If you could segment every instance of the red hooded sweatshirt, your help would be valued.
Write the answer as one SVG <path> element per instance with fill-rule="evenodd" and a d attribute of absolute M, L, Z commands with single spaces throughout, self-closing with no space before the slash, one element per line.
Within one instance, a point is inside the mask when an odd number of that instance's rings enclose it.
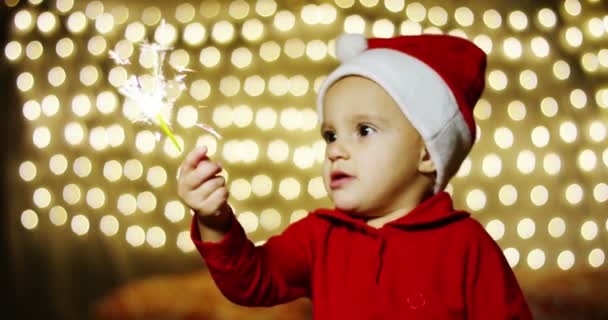
<path fill-rule="evenodd" d="M 449 194 L 442 192 L 426 200 L 408 214 L 377 229 L 368 225 L 361 219 L 353 217 L 337 210 L 319 209 L 289 226 L 282 234 L 269 238 L 265 244 L 257 247 L 249 240 L 240 224 L 233 218 L 228 233 L 220 243 L 201 242 L 196 219 L 192 221 L 191 236 L 217 285 L 225 296 L 235 303 L 248 306 L 270 306 L 291 301 L 300 297 L 312 298 L 314 318 L 318 320 L 337 319 L 532 319 L 528 306 L 516 279 L 500 248 L 480 224 L 465 212 L 454 210 Z"/>

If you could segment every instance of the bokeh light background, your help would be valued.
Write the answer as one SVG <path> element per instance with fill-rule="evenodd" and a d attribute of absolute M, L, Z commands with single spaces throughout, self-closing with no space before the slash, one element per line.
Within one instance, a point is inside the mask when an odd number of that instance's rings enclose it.
<path fill-rule="evenodd" d="M 14 104 L 4 106 L 17 115 L 19 132 L 9 138 L 17 146 L 7 169 L 9 209 L 6 226 L 10 233 L 11 265 L 17 290 L 28 291 L 27 281 L 33 271 L 46 273 L 52 310 L 70 314 L 77 313 L 68 306 L 78 286 L 96 288 L 82 296 L 92 298 L 113 286 L 150 272 L 191 270 L 202 267 L 188 235 L 190 213 L 176 195 L 176 169 L 187 151 L 202 143 L 210 148 L 210 156 L 224 164 L 234 210 L 252 240 L 262 242 L 314 208 L 330 206 L 319 174 L 325 146 L 318 132 L 314 98 L 325 75 L 335 66 L 334 39 L 340 32 L 361 33 L 379 38 L 401 34 L 444 33 L 471 39 L 488 54 L 487 87 L 474 112 L 478 125 L 477 144 L 448 188 L 458 207 L 471 211 L 498 243 L 515 272 L 538 274 L 605 268 L 608 245 L 607 125 L 608 105 L 608 9 L 602 0 L 460 2 L 385 0 L 344 0 L 307 2 L 266 0 L 248 1 L 36 1 L 3 0 L 8 35 L 0 58 L 7 67 Z M 140 52 L 139 43 L 145 39 L 172 46 L 165 69 L 169 73 L 180 66 L 192 69 L 171 116 L 175 134 L 186 150 L 182 153 L 155 127 L 128 120 L 138 109 L 117 92 L 129 74 L 147 72 L 155 58 Z M 103 279 L 99 284 L 79 283 L 69 272 L 87 267 L 88 273 L 82 276 Z M 225 137 L 219 140 L 194 125 L 199 122 L 210 124 Z M 110 49 L 133 64 L 118 66 L 108 57 Z M 167 28 L 158 29 L 163 18 Z M 381 167 L 378 174 L 391 174 Z"/>

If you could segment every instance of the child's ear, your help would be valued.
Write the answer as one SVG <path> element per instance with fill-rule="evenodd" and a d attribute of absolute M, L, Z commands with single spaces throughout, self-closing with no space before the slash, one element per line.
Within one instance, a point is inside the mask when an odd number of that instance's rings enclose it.
<path fill-rule="evenodd" d="M 423 147 L 420 152 L 420 156 L 418 166 L 418 171 L 424 174 L 431 174 L 436 172 L 435 164 L 434 163 L 431 158 L 430 154 L 426 148 L 427 147 Z"/>

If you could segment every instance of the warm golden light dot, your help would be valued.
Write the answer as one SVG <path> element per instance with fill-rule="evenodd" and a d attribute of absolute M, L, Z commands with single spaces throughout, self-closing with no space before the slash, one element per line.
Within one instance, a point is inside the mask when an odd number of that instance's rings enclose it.
<path fill-rule="evenodd" d="M 49 219 L 52 224 L 56 226 L 60 226 L 64 225 L 67 221 L 67 212 L 63 207 L 59 206 L 55 206 L 49 210 Z"/>
<path fill-rule="evenodd" d="M 60 154 L 56 154 L 51 157 L 49 161 L 49 167 L 52 173 L 56 175 L 62 175 L 67 169 L 67 159 L 64 155 Z"/>
<path fill-rule="evenodd" d="M 80 202 L 81 196 L 81 192 L 80 187 L 74 184 L 68 184 L 63 188 L 63 192 L 62 195 L 65 202 L 71 205 L 74 205 Z"/>
<path fill-rule="evenodd" d="M 135 226 L 129 226 L 126 231 L 126 240 L 130 245 L 134 247 L 138 247 L 144 244 L 146 239 L 146 234 L 143 228 L 139 227 L 141 226 L 133 225 Z"/>
<path fill-rule="evenodd" d="M 552 117 L 556 115 L 558 111 L 558 104 L 556 100 L 554 98 L 550 97 L 545 97 L 541 102 L 541 110 L 544 115 L 548 117 Z"/>
<path fill-rule="evenodd" d="M 89 65 L 81 69 L 80 74 L 80 82 L 86 86 L 91 86 L 95 84 L 99 79 L 99 72 L 98 70 L 95 66 Z"/>
<path fill-rule="evenodd" d="M 224 96 L 228 97 L 232 97 L 239 93 L 241 86 L 240 79 L 235 76 L 226 76 L 226 77 L 221 78 L 219 87 L 220 91 Z"/>
<path fill-rule="evenodd" d="M 279 228 L 281 224 L 281 216 L 277 210 L 273 209 L 266 209 L 261 212 L 260 217 L 260 225 L 266 230 L 271 231 L 275 230 Z"/>
<path fill-rule="evenodd" d="M 156 188 L 158 188 L 166 184 L 167 180 L 167 174 L 164 168 L 160 166 L 155 166 L 150 168 L 149 167 L 146 179 L 148 183 L 152 186 Z"/>
<path fill-rule="evenodd" d="M 547 128 L 543 126 L 538 126 L 532 130 L 531 137 L 533 144 L 537 147 L 541 148 L 547 146 L 550 140 L 550 136 L 549 132 Z"/>
<path fill-rule="evenodd" d="M 301 113 L 297 109 L 293 108 L 285 108 L 281 113 L 280 118 L 280 122 L 283 127 L 289 131 L 297 130 L 301 127 L 302 121 Z"/>
<path fill-rule="evenodd" d="M 472 162 L 468 156 L 462 163 L 458 170 L 456 174 L 457 177 L 464 177 L 469 175 L 471 170 L 472 164 Z"/>
<path fill-rule="evenodd" d="M 172 222 L 175 223 L 180 221 L 183 220 L 186 214 L 186 209 L 185 207 L 180 201 L 176 200 L 171 200 L 173 201 L 168 201 L 165 206 L 164 214 L 167 219 Z"/>
<path fill-rule="evenodd" d="M 502 204 L 506 206 L 510 206 L 514 204 L 517 200 L 518 195 L 517 190 L 513 185 L 505 185 L 500 188 L 499 193 L 499 200 Z"/>
<path fill-rule="evenodd" d="M 577 184 L 571 184 L 566 188 L 565 193 L 565 197 L 568 202 L 569 203 L 573 205 L 579 204 L 582 201 L 583 197 L 583 190 L 581 186 Z"/>
<path fill-rule="evenodd" d="M 196 142 L 196 146 L 206 146 L 208 150 L 207 155 L 209 156 L 213 156 L 216 154 L 217 150 L 217 139 L 213 136 L 209 134 L 204 134 L 199 136 Z"/>
<path fill-rule="evenodd" d="M 88 233 L 90 227 L 90 223 L 88 218 L 84 215 L 81 214 L 74 216 L 71 221 L 71 228 L 73 232 L 77 235 L 82 236 Z"/>
<path fill-rule="evenodd" d="M 244 19 L 249 13 L 250 8 L 248 3 L 246 1 L 240 0 L 233 0 L 229 6 L 228 11 L 229 15 L 233 18 L 239 20 Z"/>
<path fill-rule="evenodd" d="M 221 7 L 221 4 L 216 0 L 209 0 L 207 1 L 202 1 L 200 6 L 199 8 L 199 12 L 203 17 L 208 18 L 212 18 L 218 15 L 220 11 Z"/>
<path fill-rule="evenodd" d="M 537 206 L 541 206 L 546 204 L 548 200 L 549 196 L 548 190 L 544 186 L 540 185 L 536 185 L 538 186 L 533 187 L 530 193 L 530 198 L 533 204 Z"/>
<path fill-rule="evenodd" d="M 205 28 L 201 23 L 195 22 L 197 23 L 190 23 L 184 28 L 183 35 L 184 42 L 192 46 L 197 46 L 203 43 L 206 39 L 207 33 Z"/>
<path fill-rule="evenodd" d="M 510 118 L 515 121 L 521 121 L 525 119 L 526 115 L 526 107 L 522 102 L 518 100 L 513 100 L 515 101 L 510 102 L 508 106 L 508 113 Z"/>
<path fill-rule="evenodd" d="M 145 27 L 142 22 L 136 21 L 131 23 L 126 27 L 125 32 L 125 38 L 130 41 L 134 43 L 141 41 L 145 37 L 146 31 Z"/>
<path fill-rule="evenodd" d="M 84 136 L 85 133 L 81 123 L 73 122 L 72 122 L 67 125 L 66 126 L 64 132 L 64 137 L 66 141 L 67 142 L 72 145 L 77 145 L 83 142 Z"/>
<path fill-rule="evenodd" d="M 403 35 L 418 35 L 422 33 L 422 28 L 420 24 L 411 20 L 406 20 L 401 23 L 400 30 L 400 34 Z"/>
<path fill-rule="evenodd" d="M 585 53 L 581 58 L 580 62 L 583 68 L 586 72 L 594 72 L 598 70 L 599 68 L 599 60 L 597 56 L 593 53 Z"/>
<path fill-rule="evenodd" d="M 572 16 L 576 16 L 580 15 L 581 11 L 581 5 L 579 1 L 577 0 L 565 0 L 563 5 L 565 10 L 568 14 Z"/>
<path fill-rule="evenodd" d="M 104 191 L 99 188 L 96 187 L 89 190 L 86 195 L 86 201 L 89 206 L 94 209 L 98 209 L 104 206 L 106 197 Z"/>
<path fill-rule="evenodd" d="M 555 62 L 553 66 L 553 72 L 556 78 L 560 80 L 564 80 L 569 78 L 570 74 L 570 67 L 568 63 L 562 60 L 558 60 L 560 61 Z"/>
<path fill-rule="evenodd" d="M 597 158 L 596 154 L 591 150 L 587 149 L 581 152 L 578 157 L 578 166 L 584 171 L 589 172 L 593 171 L 596 167 L 597 163 Z"/>
<path fill-rule="evenodd" d="M 250 19 L 243 24 L 242 31 L 243 38 L 251 42 L 259 41 L 263 37 L 265 29 L 264 30 L 264 25 L 260 20 L 256 19 Z"/>
<path fill-rule="evenodd" d="M 190 61 L 190 57 L 187 51 L 183 49 L 177 49 L 172 51 L 169 57 L 169 64 L 176 70 L 181 70 L 189 65 Z"/>
<path fill-rule="evenodd" d="M 389 20 L 387 19 L 382 19 L 375 21 L 372 26 L 372 33 L 374 37 L 387 38 L 392 37 L 395 33 L 395 27 L 393 23 Z"/>
<path fill-rule="evenodd" d="M 585 107 L 587 103 L 587 96 L 585 92 L 583 90 L 579 89 L 574 89 L 570 94 L 570 101 L 573 106 L 578 109 L 581 109 Z"/>
<path fill-rule="evenodd" d="M 73 167 L 74 173 L 81 178 L 89 176 L 92 170 L 92 164 L 90 160 L 90 159 L 85 156 L 81 156 L 74 160 Z"/>
<path fill-rule="evenodd" d="M 107 148 L 108 144 L 108 138 L 107 133 L 105 128 L 101 127 L 95 127 L 90 130 L 89 137 L 89 143 L 93 149 L 97 151 L 101 151 Z"/>
<path fill-rule="evenodd" d="M 412 2 L 414 3 L 409 3 L 406 8 L 406 15 L 409 20 L 416 22 L 423 22 L 426 17 L 426 8 L 421 4 L 417 2 Z"/>
<path fill-rule="evenodd" d="M 604 109 L 608 108 L 608 89 L 606 88 L 596 91 L 595 99 L 598 106 Z"/>
<path fill-rule="evenodd" d="M 268 144 L 267 155 L 272 162 L 276 163 L 280 163 L 286 161 L 289 156 L 289 145 L 285 141 L 281 140 L 274 140 Z"/>
<path fill-rule="evenodd" d="M 608 199 L 608 185 L 605 183 L 598 183 L 594 188 L 593 192 L 593 196 L 596 201 L 596 202 L 601 203 L 606 202 Z"/>
<path fill-rule="evenodd" d="M 116 160 L 110 160 L 104 164 L 103 173 L 104 177 L 111 182 L 115 182 L 119 180 L 121 178 L 122 174 L 122 165 Z"/>
<path fill-rule="evenodd" d="M 528 174 L 532 173 L 532 172 L 536 166 L 536 157 L 532 151 L 526 150 L 522 150 L 517 157 L 517 169 L 523 174 Z"/>
<path fill-rule="evenodd" d="M 555 27 L 556 23 L 557 23 L 557 19 L 556 15 L 554 11 L 548 8 L 544 8 L 540 10 L 539 11 L 537 17 L 539 22 L 541 26 L 547 29 L 551 29 L 551 28 Z"/>
<path fill-rule="evenodd" d="M 82 117 L 86 116 L 90 112 L 92 105 L 90 98 L 87 95 L 83 94 L 77 94 L 72 100 L 71 107 L 74 114 L 80 117 Z M 73 124 L 77 124 L 75 123 L 73 122 Z M 67 126 L 66 129 L 67 131 Z"/>
<path fill-rule="evenodd" d="M 504 249 L 503 253 L 508 263 L 509 263 L 510 267 L 515 267 L 519 262 L 520 257 L 519 252 L 517 249 L 511 247 Z"/>
<path fill-rule="evenodd" d="M 46 116 L 51 117 L 55 115 L 58 111 L 60 107 L 60 103 L 58 98 L 54 95 L 49 95 L 47 96 L 46 96 L 42 99 L 41 108 L 42 111 Z"/>
<path fill-rule="evenodd" d="M 598 52 L 597 56 L 598 62 L 602 67 L 608 67 L 608 49 L 602 49 Z M 607 24 L 606 22 L 607 27 L 606 27 L 608 31 L 608 18 L 607 19 Z"/>
<path fill-rule="evenodd" d="M 289 200 L 293 200 L 297 198 L 300 194 L 301 188 L 300 184 L 296 179 L 292 178 L 286 178 L 282 180 L 281 181 L 278 188 L 279 193 L 284 199 Z"/>
<path fill-rule="evenodd" d="M 325 188 L 323 178 L 321 177 L 317 177 L 310 179 L 308 184 L 307 191 L 314 199 L 319 199 L 323 198 L 327 196 L 327 192 Z"/>
<path fill-rule="evenodd" d="M 148 191 L 145 191 L 137 195 L 137 206 L 141 211 L 145 213 L 149 213 L 151 212 L 156 208 L 157 202 L 156 196 L 152 193 Z"/>
<path fill-rule="evenodd" d="M 16 41 L 10 41 L 5 47 L 5 56 L 6 56 L 8 60 L 14 61 L 20 58 L 22 53 L 22 47 L 20 43 Z"/>
<path fill-rule="evenodd" d="M 26 47 L 26 55 L 29 59 L 34 60 L 40 58 L 44 51 L 44 47 L 43 47 L 41 42 L 36 40 L 28 43 Z"/>
<path fill-rule="evenodd" d="M 512 28 L 518 31 L 521 31 L 527 28 L 528 24 L 528 19 L 524 12 L 520 11 L 517 10 L 510 13 L 508 19 L 510 24 Z"/>
<path fill-rule="evenodd" d="M 21 223 L 23 227 L 29 230 L 35 229 L 38 225 L 39 221 L 38 215 L 32 210 L 28 209 L 28 210 L 23 211 L 20 218 Z"/>
<path fill-rule="evenodd" d="M 103 114 L 109 114 L 115 111 L 118 105 L 118 98 L 114 92 L 108 91 L 103 91 L 97 96 L 96 103 L 97 109 Z"/>
<path fill-rule="evenodd" d="M 474 21 L 474 15 L 472 11 L 472 10 L 467 7 L 460 7 L 455 10 L 454 17 L 457 23 L 462 26 L 464 27 L 468 27 L 472 25 Z"/>
<path fill-rule="evenodd" d="M 248 211 L 238 214 L 237 218 L 239 222 L 242 226 L 245 232 L 249 234 L 256 231 L 258 227 L 258 217 L 253 213 L 249 211 Z"/>
<path fill-rule="evenodd" d="M 213 112 L 212 119 L 215 124 L 219 127 L 221 128 L 225 128 L 233 124 L 234 118 L 234 114 L 233 110 L 229 106 L 223 105 L 215 108 Z"/>
<path fill-rule="evenodd" d="M 588 133 L 590 138 L 595 142 L 600 142 L 604 140 L 606 138 L 607 134 L 606 126 L 600 121 L 593 121 L 589 127 L 589 129 Z"/>
<path fill-rule="evenodd" d="M 199 62 L 204 66 L 208 68 L 211 68 L 216 66 L 220 64 L 221 59 L 221 55 L 219 50 L 215 47 L 208 47 L 200 51 Z"/>
<path fill-rule="evenodd" d="M 51 134 L 50 130 L 46 127 L 42 126 L 44 127 L 39 127 L 33 130 L 32 138 L 34 145 L 40 149 L 47 148 L 51 141 Z"/>
<path fill-rule="evenodd" d="M 67 29 L 73 34 L 80 34 L 84 32 L 88 24 L 88 22 L 87 18 L 84 13 L 80 12 L 81 11 L 76 11 L 71 14 L 68 18 L 67 23 Z"/>
<path fill-rule="evenodd" d="M 122 25 L 128 21 L 129 17 L 129 10 L 126 6 L 122 5 L 117 5 L 119 6 L 115 6 L 112 8 L 110 13 L 112 14 L 114 21 L 116 25 Z"/>
<path fill-rule="evenodd" d="M 185 128 L 190 128 L 197 124 L 198 118 L 198 112 L 196 108 L 190 105 L 188 105 L 180 108 L 177 113 L 177 121 L 181 126 Z"/>
<path fill-rule="evenodd" d="M 504 222 L 503 224 L 499 219 L 495 219 L 488 222 L 485 227 L 486 231 L 490 234 L 492 238 L 496 241 L 500 240 L 504 236 L 505 230 Z"/>
<path fill-rule="evenodd" d="M 246 199 L 250 197 L 252 189 L 250 184 L 247 180 L 240 178 L 239 179 L 235 179 L 230 185 L 230 194 L 236 199 L 241 201 Z"/>
<path fill-rule="evenodd" d="M 169 23 L 165 23 L 158 26 L 155 31 L 154 35 L 154 39 L 160 44 L 166 46 L 170 46 L 176 42 L 178 33 L 177 29 L 174 25 Z"/>
<path fill-rule="evenodd" d="M 272 108 L 268 107 L 264 107 L 257 111 L 255 120 L 256 126 L 265 131 L 272 129 L 276 126 L 277 118 L 277 114 Z"/>
<path fill-rule="evenodd" d="M 309 147 L 303 146 L 295 148 L 293 155 L 293 161 L 296 166 L 301 169 L 306 169 L 311 168 L 314 164 L 315 156 L 314 151 Z"/>
<path fill-rule="evenodd" d="M 344 21 L 344 31 L 347 33 L 356 33 L 360 34 L 364 33 L 366 24 L 366 22 L 361 16 L 357 15 L 349 15 Z"/>
<path fill-rule="evenodd" d="M 544 265 L 545 261 L 545 252 L 540 249 L 535 249 L 531 250 L 527 257 L 527 262 L 529 267 L 534 270 L 538 270 L 539 269 Z"/>
<path fill-rule="evenodd" d="M 35 164 L 33 162 L 29 161 L 24 161 L 19 167 L 19 174 L 21 178 L 25 181 L 29 182 L 35 179 L 35 178 L 37 174 L 37 168 Z"/>
<path fill-rule="evenodd" d="M 508 80 L 506 75 L 503 71 L 499 70 L 494 70 L 489 73 L 488 78 L 489 84 L 491 88 L 497 91 L 501 91 L 505 89 L 506 88 L 508 84 Z"/>
<path fill-rule="evenodd" d="M 490 154 L 486 156 L 485 156 L 482 163 L 482 170 L 487 177 L 491 177 L 492 178 L 497 176 L 501 174 L 502 168 L 502 160 L 495 154 Z"/>
<path fill-rule="evenodd" d="M 492 9 L 485 11 L 483 15 L 483 20 L 487 27 L 491 29 L 499 29 L 502 24 L 502 18 L 499 12 L 493 9 Z"/>
<path fill-rule="evenodd" d="M 559 217 L 555 217 L 550 220 L 550 221 L 548 225 L 548 231 L 551 236 L 551 237 L 556 238 L 563 236 L 566 230 L 566 224 L 564 220 Z"/>
<path fill-rule="evenodd" d="M 47 78 L 50 85 L 54 87 L 58 87 L 60 86 L 65 82 L 66 78 L 66 74 L 65 70 L 61 67 L 59 66 L 55 66 L 57 67 L 54 67 L 49 70 Z"/>
<path fill-rule="evenodd" d="M 327 56 L 328 52 L 328 48 L 327 46 L 323 41 L 319 40 L 311 40 L 306 46 L 306 54 L 311 60 L 315 61 L 319 61 L 323 59 Z"/>
<path fill-rule="evenodd" d="M 133 195 L 129 194 L 123 194 L 118 197 L 117 204 L 117 209 L 124 215 L 130 215 L 136 212 L 137 208 L 137 200 Z"/>
<path fill-rule="evenodd" d="M 244 90 L 248 95 L 253 96 L 259 96 L 263 93 L 265 89 L 265 84 L 266 86 L 264 79 L 259 76 L 255 75 L 256 76 L 251 76 L 246 79 L 245 78 L 244 86 Z"/>
<path fill-rule="evenodd" d="M 561 252 L 558 256 L 557 261 L 558 267 L 563 270 L 567 270 L 571 269 L 575 262 L 575 257 L 571 250 L 566 250 Z"/>
<path fill-rule="evenodd" d="M 578 132 L 576 125 L 571 121 L 564 121 L 560 126 L 560 136 L 564 142 L 569 143 L 570 143 L 574 142 L 577 138 L 577 130 Z"/>
<path fill-rule="evenodd" d="M 190 232 L 188 231 L 183 231 L 179 233 L 177 237 L 176 244 L 181 251 L 185 253 L 188 253 L 193 251 L 196 249 L 190 237 Z"/>
<path fill-rule="evenodd" d="M 588 261 L 590 266 L 596 268 L 597 268 L 603 265 L 605 261 L 605 254 L 603 250 L 599 248 L 592 249 L 588 257 Z"/>
<path fill-rule="evenodd" d="M 332 5 L 328 3 L 318 5 L 318 9 L 320 17 L 320 23 L 325 25 L 329 25 L 335 22 L 337 16 L 337 12 L 336 8 Z"/>
<path fill-rule="evenodd" d="M 196 12 L 195 8 L 192 4 L 188 3 L 182 3 L 176 7 L 175 14 L 175 16 L 174 14 L 176 20 L 183 24 L 187 23 L 193 20 L 195 16 Z"/>
<path fill-rule="evenodd" d="M 320 11 L 317 5 L 313 4 L 303 5 L 300 15 L 303 22 L 309 25 L 312 25 L 320 23 Z"/>
<path fill-rule="evenodd" d="M 23 9 L 25 10 L 21 10 L 15 14 L 14 19 L 14 23 L 16 28 L 20 31 L 25 32 L 30 31 L 33 27 L 34 26 L 33 22 L 34 18 L 31 13 L 27 10 Z"/>
<path fill-rule="evenodd" d="M 273 41 L 268 41 L 270 42 L 266 42 L 261 45 L 259 50 L 259 54 L 262 59 L 267 62 L 271 62 L 277 60 L 279 57 L 281 52 L 281 48 L 279 44 Z"/>
<path fill-rule="evenodd" d="M 85 11 L 86 15 L 89 19 L 93 20 L 100 16 L 104 11 L 104 6 L 102 2 L 100 1 L 92 1 L 87 4 Z"/>
<path fill-rule="evenodd" d="M 277 7 L 277 3 L 273 0 L 258 0 L 256 3 L 255 10 L 257 14 L 263 17 L 268 17 L 273 15 L 276 11 Z"/>
<path fill-rule="evenodd" d="M 586 24 L 588 33 L 592 35 L 595 38 L 599 38 L 603 36 L 607 29 L 604 25 L 603 20 L 597 17 L 593 18 L 589 19 Z"/>
<path fill-rule="evenodd" d="M 277 75 L 271 77 L 268 83 L 268 88 L 271 93 L 276 96 L 281 96 L 286 94 L 289 90 L 289 80 L 286 76 L 282 75 Z"/>
<path fill-rule="evenodd" d="M 23 111 L 22 111 L 25 118 L 31 121 L 35 120 L 39 118 L 41 114 L 41 107 L 39 103 L 33 100 L 29 100 L 24 103 L 23 107 Z"/>
<path fill-rule="evenodd" d="M 379 0 L 359 0 L 359 1 L 364 7 L 371 8 L 377 6 L 379 2 Z"/>
<path fill-rule="evenodd" d="M 295 23 L 295 17 L 291 12 L 286 10 L 282 10 L 277 13 L 274 18 L 273 23 L 276 29 L 280 31 L 285 32 L 290 30 L 294 27 Z"/>
<path fill-rule="evenodd" d="M 520 84 L 524 89 L 528 90 L 532 90 L 536 88 L 538 84 L 538 78 L 535 72 L 531 70 L 525 70 L 520 73 L 519 79 L 520 83 Z"/>
<path fill-rule="evenodd" d="M 550 48 L 549 44 L 546 39 L 540 36 L 536 36 L 538 37 L 534 37 L 531 41 L 531 48 L 534 55 L 540 58 L 544 58 L 548 56 L 550 52 Z"/>
<path fill-rule="evenodd" d="M 561 160 L 558 155 L 554 154 L 555 153 L 550 153 L 545 156 L 543 162 L 543 167 L 546 172 L 551 175 L 554 175 L 560 172 L 561 168 Z"/>
<path fill-rule="evenodd" d="M 591 221 L 590 220 L 583 223 L 580 230 L 582 238 L 588 241 L 590 241 L 596 238 L 598 234 L 598 227 L 596 223 L 597 222 Z"/>
<path fill-rule="evenodd" d="M 289 222 L 290 224 L 298 221 L 304 218 L 308 215 L 309 212 L 303 209 L 301 209 L 293 211 L 290 217 L 290 221 Z"/>
<path fill-rule="evenodd" d="M 238 48 L 232 52 L 231 59 L 232 64 L 238 68 L 242 69 L 247 67 L 251 64 L 253 55 L 252 54 L 250 50 L 244 47 L 240 47 L 242 48 Z"/>
<path fill-rule="evenodd" d="M 567 43 L 570 47 L 579 47 L 582 43 L 583 39 L 583 35 L 580 29 L 576 27 L 570 27 L 566 30 L 565 35 L 565 39 Z"/>
<path fill-rule="evenodd" d="M 97 31 L 101 34 L 109 34 L 113 29 L 115 25 L 114 18 L 110 13 L 102 13 L 95 21 L 95 27 Z"/>
<path fill-rule="evenodd" d="M 155 226 L 156 227 L 151 227 L 146 233 L 146 240 L 149 245 L 154 248 L 159 248 L 165 245 L 166 241 L 166 235 L 163 229 L 159 227 Z"/>
<path fill-rule="evenodd" d="M 297 75 L 290 78 L 288 83 L 289 91 L 292 95 L 297 96 L 301 96 L 305 95 L 308 91 L 310 86 L 308 81 L 304 76 L 300 75 Z"/>
<path fill-rule="evenodd" d="M 253 119 L 253 112 L 249 106 L 245 105 L 238 105 L 240 106 L 236 106 L 233 110 L 233 114 L 234 118 L 233 121 L 236 126 L 240 128 L 242 128 L 246 127 L 250 125 Z"/>
<path fill-rule="evenodd" d="M 223 20 L 214 24 L 211 33 L 212 38 L 216 41 L 222 44 L 225 44 L 233 40 L 234 36 L 234 31 L 235 33 L 234 27 L 230 22 Z"/>
<path fill-rule="evenodd" d="M 162 13 L 160 9 L 156 7 L 148 7 L 143 10 L 141 17 L 141 21 L 146 25 L 149 26 L 153 26 L 157 24 L 161 21 L 162 15 Z"/>
<path fill-rule="evenodd" d="M 431 8 L 430 8 L 428 12 L 428 17 L 430 22 L 436 26 L 443 26 L 447 24 L 448 19 L 448 15 L 445 9 L 439 6 L 435 6 Z"/>
<path fill-rule="evenodd" d="M 487 199 L 485 192 L 479 189 L 473 189 L 467 193 L 466 199 L 466 203 L 469 208 L 473 211 L 478 211 L 484 208 L 485 208 Z"/>
<path fill-rule="evenodd" d="M 301 39 L 297 38 L 293 38 L 286 41 L 284 47 L 284 51 L 287 56 L 294 59 L 302 57 L 304 55 L 306 48 L 306 44 Z"/>
<path fill-rule="evenodd" d="M 16 81 L 17 87 L 20 91 L 24 92 L 28 91 L 32 89 L 35 83 L 34 78 L 32 74 L 28 72 L 23 72 L 18 76 Z"/>
<path fill-rule="evenodd" d="M 198 101 L 202 101 L 208 98 L 211 92 L 211 87 L 209 83 L 205 80 L 203 79 L 199 79 L 194 81 L 193 81 L 190 87 L 189 93 L 194 99 Z"/>
<path fill-rule="evenodd" d="M 488 55 L 492 53 L 493 48 L 493 44 L 492 40 L 489 36 L 485 35 L 482 35 L 484 34 L 476 36 L 473 40 L 473 42 L 484 51 Z"/>
<path fill-rule="evenodd" d="M 517 38 L 511 37 L 504 40 L 503 45 L 503 53 L 504 53 L 506 57 L 513 60 L 518 59 L 521 57 L 522 53 L 522 47 L 521 43 Z"/>
<path fill-rule="evenodd" d="M 138 151 L 144 154 L 149 154 L 155 149 L 156 145 L 156 139 L 154 133 L 148 130 L 143 130 L 136 134 L 135 144 Z"/>
<path fill-rule="evenodd" d="M 106 215 L 101 218 L 99 227 L 101 232 L 105 234 L 107 236 L 113 236 L 117 234 L 119 229 L 119 222 L 114 216 L 110 215 Z"/>
<path fill-rule="evenodd" d="M 115 87 L 119 87 L 125 84 L 127 81 L 128 74 L 125 68 L 120 66 L 118 66 L 111 69 L 108 75 L 108 81 L 111 85 Z"/>

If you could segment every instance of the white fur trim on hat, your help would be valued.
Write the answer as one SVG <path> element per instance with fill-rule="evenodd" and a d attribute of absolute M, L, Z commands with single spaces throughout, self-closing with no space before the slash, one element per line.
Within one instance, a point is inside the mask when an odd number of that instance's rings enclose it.
<path fill-rule="evenodd" d="M 336 40 L 335 49 L 337 57 L 339 61 L 344 62 L 354 57 L 364 51 L 368 48 L 368 44 L 367 40 L 363 35 L 359 34 L 341 34 Z"/>
<path fill-rule="evenodd" d="M 345 62 L 327 77 L 320 89 L 317 99 L 317 109 L 320 123 L 323 121 L 323 103 L 326 92 L 333 83 L 346 76 L 353 75 L 363 76 L 379 84 L 394 100 L 407 118 L 420 134 L 435 165 L 437 174 L 434 190 L 436 193 L 444 189 L 448 181 L 456 172 L 472 146 L 473 138 L 469 129 L 460 111 L 455 97 L 447 84 L 432 68 L 416 58 L 395 50 L 382 48 L 367 50 Z"/>

